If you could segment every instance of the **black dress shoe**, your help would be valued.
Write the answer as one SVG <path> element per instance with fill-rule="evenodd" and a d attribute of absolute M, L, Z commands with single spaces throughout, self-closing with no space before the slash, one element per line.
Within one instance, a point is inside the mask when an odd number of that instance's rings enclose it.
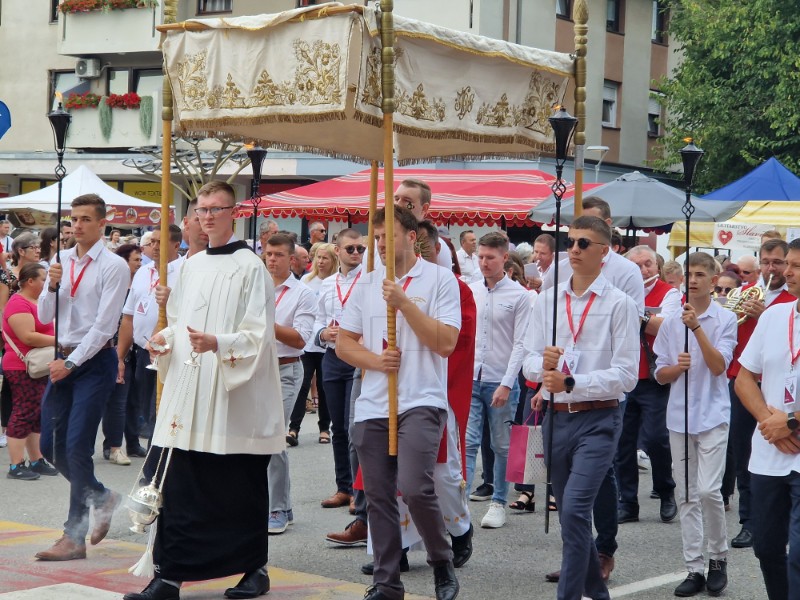
<path fill-rule="evenodd" d="M 410 569 L 410 567 L 407 556 L 408 550 L 403 548 L 403 552 L 400 561 L 400 572 L 408 572 Z M 361 572 L 366 575 L 374 575 L 374 562 L 370 562 L 361 566 Z"/>
<path fill-rule="evenodd" d="M 147 456 L 147 450 L 140 445 L 139 446 L 127 449 L 126 452 L 129 457 L 139 457 L 143 458 Z"/>
<path fill-rule="evenodd" d="M 639 520 L 638 510 L 636 511 L 624 507 L 620 507 L 618 511 L 618 524 L 621 524 L 631 522 L 638 522 Z"/>
<path fill-rule="evenodd" d="M 675 501 L 674 494 L 670 494 L 668 497 L 661 498 L 660 511 L 660 517 L 663 523 L 668 523 L 674 520 L 677 514 L 677 505 Z"/>
<path fill-rule="evenodd" d="M 456 577 L 454 567 L 452 562 L 448 562 L 434 567 L 435 596 L 437 600 L 454 600 L 458 595 L 460 587 Z"/>
<path fill-rule="evenodd" d="M 377 586 L 370 586 L 366 591 L 364 596 L 364 600 L 389 600 L 389 596 L 383 594 Z"/>
<path fill-rule="evenodd" d="M 270 589 L 270 580 L 268 574 L 264 573 L 263 574 L 260 569 L 249 573 L 246 573 L 235 587 L 226 589 L 223 597 L 231 599 L 244 599 L 255 598 L 268 593 Z"/>
<path fill-rule="evenodd" d="M 735 536 L 731 542 L 731 546 L 735 548 L 749 548 L 753 546 L 753 537 L 751 532 L 747 529 L 743 527 L 737 536 Z"/>
<path fill-rule="evenodd" d="M 124 596 L 122 600 L 180 600 L 179 593 L 179 588 L 165 582 L 161 579 L 156 578 L 152 580 L 142 592 L 138 593 L 129 593 Z"/>
<path fill-rule="evenodd" d="M 690 572 L 682 583 L 674 590 L 674 595 L 680 597 L 690 597 L 695 595 L 702 591 L 705 587 L 706 583 L 705 577 L 702 573 L 694 572 Z"/>
<path fill-rule="evenodd" d="M 454 553 L 453 564 L 455 568 L 460 568 L 466 564 L 472 555 L 473 549 L 472 540 L 474 529 L 471 523 L 469 529 L 469 530 L 461 536 L 451 536 L 453 555 Z"/>

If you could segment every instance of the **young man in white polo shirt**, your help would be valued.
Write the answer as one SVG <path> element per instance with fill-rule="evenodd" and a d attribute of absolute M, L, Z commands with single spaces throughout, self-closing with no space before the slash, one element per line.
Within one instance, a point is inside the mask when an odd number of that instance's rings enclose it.
<path fill-rule="evenodd" d="M 667 419 L 682 534 L 684 560 L 689 575 L 673 592 L 680 597 L 694 596 L 706 586 L 710 595 L 719 595 L 727 585 L 727 530 L 721 487 L 725 462 L 731 409 L 726 375 L 736 344 L 737 323 L 735 314 L 711 300 L 711 293 L 717 279 L 714 259 L 706 253 L 698 252 L 688 256 L 688 301 L 681 312 L 667 317 L 661 324 L 653 348 L 656 357 L 656 378 L 659 383 L 671 384 L 667 412 Z M 705 532 L 708 542 L 709 568 L 707 581 L 704 575 L 705 563 L 703 554 L 704 520 L 706 524 Z M 684 352 L 686 327 L 690 328 L 689 353 Z M 688 494 L 684 475 L 688 460 Z M 684 414 L 688 402 L 688 430 Z M 688 375 L 689 380 L 687 400 L 685 379 Z M 688 434 L 688 457 L 684 446 Z"/>
<path fill-rule="evenodd" d="M 270 236 L 265 247 L 266 265 L 275 285 L 275 328 L 285 423 L 286 428 L 303 379 L 303 367 L 300 360 L 305 346 L 311 337 L 317 305 L 314 292 L 291 274 L 291 258 L 295 251 L 295 244 L 291 238 L 280 233 Z M 293 515 L 291 503 L 288 455 L 284 449 L 280 454 L 273 455 L 268 468 L 270 515 L 268 530 L 270 534 L 282 534 L 293 521 Z"/>
<path fill-rule="evenodd" d="M 480 524 L 485 528 L 498 528 L 504 526 L 506 519 L 505 510 L 508 488 L 505 478 L 510 434 L 509 422 L 513 422 L 519 397 L 518 376 L 524 356 L 524 341 L 530 313 L 530 304 L 528 291 L 505 274 L 504 265 L 508 257 L 508 240 L 502 233 L 494 232 L 485 235 L 480 239 L 478 253 L 482 280 L 470 284 L 477 308 L 476 348 L 473 370 L 473 389 L 466 437 L 467 489 L 471 491 L 478 450 L 481 444 L 484 420 L 489 422 L 490 444 L 495 455 L 494 470 L 494 490 L 489 509 Z"/>
<path fill-rule="evenodd" d="M 753 434 L 749 466 L 750 474 L 750 490 L 755 503 L 751 516 L 754 553 L 759 560 L 769 600 L 787 600 L 800 595 L 800 512 L 797 508 L 800 495 L 800 441 L 798 437 L 798 389 L 800 338 L 800 302 L 775 304 L 761 314 L 753 334 L 739 358 L 740 368 L 734 387 L 740 401 L 759 423 L 758 430 Z M 784 273 L 789 293 L 797 297 L 800 293 L 800 240 L 794 240 L 788 245 L 787 266 Z"/>
<path fill-rule="evenodd" d="M 368 518 L 373 537 L 374 563 L 373 586 L 367 590 L 366 600 L 402 600 L 405 590 L 400 580 L 401 532 L 396 496 L 398 491 L 403 495 L 428 552 L 428 562 L 433 566 L 437 600 L 454 600 L 459 590 L 453 566 L 453 556 L 435 489 L 433 476 L 441 437 L 447 419 L 447 358 L 455 349 L 461 324 L 460 297 L 457 283 L 452 273 L 415 256 L 418 220 L 409 209 L 395 207 L 395 281 L 386 280 L 384 267 L 366 274 L 346 305 L 338 333 L 336 351 L 339 358 L 365 372 L 360 395 L 355 403 L 355 424 L 352 431 L 352 441 L 357 450 L 369 507 Z M 388 456 L 388 375 L 396 371 L 398 379 L 398 457 Z M 384 210 L 380 209 L 373 218 L 379 251 L 385 263 L 387 242 Z M 397 350 L 387 349 L 387 304 L 397 308 Z"/>

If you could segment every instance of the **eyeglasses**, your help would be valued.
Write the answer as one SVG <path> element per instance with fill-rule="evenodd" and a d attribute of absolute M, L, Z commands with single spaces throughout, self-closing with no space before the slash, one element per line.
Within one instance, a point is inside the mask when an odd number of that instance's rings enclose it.
<path fill-rule="evenodd" d="M 726 295 L 734 289 L 736 289 L 737 288 L 731 287 L 715 286 L 714 291 L 719 294 L 726 294 Z"/>
<path fill-rule="evenodd" d="M 774 261 L 766 260 L 762 260 L 759 264 L 763 267 L 771 267 L 769 266 L 780 267 L 786 265 L 786 261 L 784 260 L 772 260 Z"/>
<path fill-rule="evenodd" d="M 315 229 L 314 232 L 316 232 L 324 234 L 326 233 L 326 229 Z"/>
<path fill-rule="evenodd" d="M 366 251 L 366 247 L 362 245 L 353 245 L 349 246 L 346 246 L 343 248 L 347 253 L 351 255 L 356 252 L 361 255 Z"/>
<path fill-rule="evenodd" d="M 200 216 L 203 217 L 210 214 L 211 216 L 215 217 L 225 210 L 229 210 L 235 208 L 235 206 L 229 206 L 225 207 L 208 207 L 210 208 L 203 207 L 199 207 L 195 208 L 195 213 Z"/>
<path fill-rule="evenodd" d="M 32 245 L 24 248 L 23 249 L 23 250 L 32 249 L 39 249 L 42 247 L 39 245 Z"/>
<path fill-rule="evenodd" d="M 603 243 L 595 242 L 586 238 L 581 238 L 575 239 L 568 237 L 566 241 L 566 248 L 571 249 L 577 243 L 578 247 L 582 250 L 586 250 L 591 244 L 606 246 L 607 244 Z"/>

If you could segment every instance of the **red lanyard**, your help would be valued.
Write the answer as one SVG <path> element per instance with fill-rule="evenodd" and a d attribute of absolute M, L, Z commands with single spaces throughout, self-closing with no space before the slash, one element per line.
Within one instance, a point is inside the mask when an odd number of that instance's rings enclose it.
<path fill-rule="evenodd" d="M 341 290 L 339 284 L 339 274 L 337 274 L 336 279 L 336 286 L 337 294 L 341 304 L 342 308 L 344 308 L 348 299 L 349 299 L 351 293 L 362 272 L 360 270 L 359 272 L 350 286 L 346 295 L 342 298 Z"/>
<path fill-rule="evenodd" d="M 800 355 L 800 348 L 795 354 L 794 347 L 794 330 L 795 308 L 790 312 L 789 323 L 789 345 L 790 349 L 791 365 L 793 369 L 794 365 Z"/>
<path fill-rule="evenodd" d="M 150 282 L 149 291 L 151 295 L 153 291 L 159 284 L 160 280 L 160 275 L 157 269 L 153 268 L 155 269 L 151 269 L 150 276 Z M 155 277 L 155 282 L 154 279 L 154 275 Z"/>
<path fill-rule="evenodd" d="M 289 288 L 287 285 L 282 292 L 281 292 L 276 300 L 276 308 L 277 308 L 281 301 L 283 297 L 287 292 Z"/>
<path fill-rule="evenodd" d="M 75 268 L 76 260 L 74 256 L 71 263 L 70 276 L 71 284 L 70 297 L 74 298 L 87 268 L 92 261 L 91 257 L 89 257 L 87 263 L 84 265 L 79 274 L 77 280 L 75 278 Z"/>
<path fill-rule="evenodd" d="M 566 294 L 566 309 L 569 327 L 572 335 L 573 345 L 576 344 L 587 316 L 596 296 L 596 293 L 592 292 L 588 302 L 581 316 L 577 331 L 575 329 L 571 309 L 571 297 L 569 293 Z"/>
<path fill-rule="evenodd" d="M 405 292 L 409 286 L 413 278 L 414 277 L 408 277 L 402 288 L 403 290 L 403 292 Z"/>

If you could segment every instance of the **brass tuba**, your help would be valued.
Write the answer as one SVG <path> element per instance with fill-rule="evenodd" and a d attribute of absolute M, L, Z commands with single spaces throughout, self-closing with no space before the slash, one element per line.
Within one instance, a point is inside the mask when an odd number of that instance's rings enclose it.
<path fill-rule="evenodd" d="M 746 289 L 738 288 L 729 292 L 724 308 L 731 310 L 737 315 L 737 323 L 740 324 L 747 320 L 748 316 L 744 311 L 743 304 L 748 301 L 763 301 L 765 294 L 765 290 L 756 284 Z M 767 291 L 770 287 L 773 276 L 771 273 L 766 285 Z"/>

